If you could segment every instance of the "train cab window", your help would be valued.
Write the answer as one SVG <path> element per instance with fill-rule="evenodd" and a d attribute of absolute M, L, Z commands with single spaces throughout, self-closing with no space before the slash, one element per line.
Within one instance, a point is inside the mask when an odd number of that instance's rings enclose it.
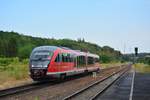
<path fill-rule="evenodd" d="M 61 62 L 61 54 L 58 54 L 55 60 L 55 62 Z"/>

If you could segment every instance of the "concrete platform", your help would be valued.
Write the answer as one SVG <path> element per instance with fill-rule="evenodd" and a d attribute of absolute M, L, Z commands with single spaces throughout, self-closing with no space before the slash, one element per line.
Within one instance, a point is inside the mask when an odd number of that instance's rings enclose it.
<path fill-rule="evenodd" d="M 124 75 L 118 80 L 109 88 L 102 94 L 98 97 L 98 100 L 129 100 L 131 86 L 132 80 L 132 73 L 128 73 Z"/>
<path fill-rule="evenodd" d="M 133 73 L 129 72 L 131 73 L 128 73 L 123 76 L 119 79 L 109 88 L 102 94 L 96 99 L 99 100 L 150 100 L 150 73 L 135 73 L 133 88 L 133 90 L 132 95 L 131 94 L 131 86 L 133 77 Z M 132 96 L 131 98 L 130 99 L 130 95 Z"/>
<path fill-rule="evenodd" d="M 133 96 L 133 100 L 150 100 L 150 73 L 136 73 L 135 76 L 134 85 Z"/>

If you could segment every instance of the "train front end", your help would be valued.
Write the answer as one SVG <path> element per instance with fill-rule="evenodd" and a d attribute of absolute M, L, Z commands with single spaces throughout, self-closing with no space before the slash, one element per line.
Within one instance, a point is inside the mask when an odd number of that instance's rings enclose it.
<path fill-rule="evenodd" d="M 48 68 L 53 54 L 54 49 L 51 48 L 53 47 L 44 46 L 40 46 L 42 47 L 38 47 L 33 50 L 30 56 L 30 64 L 29 62 L 30 76 L 31 78 L 36 81 L 43 80 L 47 78 L 47 74 L 46 76 Z"/>

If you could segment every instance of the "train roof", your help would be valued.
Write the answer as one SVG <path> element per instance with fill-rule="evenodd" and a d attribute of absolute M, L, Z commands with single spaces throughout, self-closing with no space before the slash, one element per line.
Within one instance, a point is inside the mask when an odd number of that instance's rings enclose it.
<path fill-rule="evenodd" d="M 54 51 L 59 48 L 56 46 L 41 46 L 34 48 L 33 52 L 34 51 L 39 51 L 43 50 L 50 51 Z"/>
<path fill-rule="evenodd" d="M 96 58 L 99 58 L 99 56 L 95 54 L 89 53 L 88 56 Z"/>
<path fill-rule="evenodd" d="M 41 46 L 34 48 L 33 53 L 35 51 L 39 51 L 44 50 L 53 52 L 57 49 L 67 50 L 72 52 L 80 56 L 86 56 L 86 55 L 90 57 L 99 58 L 99 56 L 98 55 L 87 52 L 86 54 L 86 52 L 82 52 L 79 50 L 73 50 L 69 48 L 65 47 L 51 46 Z"/>

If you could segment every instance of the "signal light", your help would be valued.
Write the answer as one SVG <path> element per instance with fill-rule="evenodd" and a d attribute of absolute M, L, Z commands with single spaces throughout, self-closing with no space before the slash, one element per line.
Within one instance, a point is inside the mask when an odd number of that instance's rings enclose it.
<path fill-rule="evenodd" d="M 139 55 L 138 54 L 138 47 L 135 47 L 135 56 Z"/>

